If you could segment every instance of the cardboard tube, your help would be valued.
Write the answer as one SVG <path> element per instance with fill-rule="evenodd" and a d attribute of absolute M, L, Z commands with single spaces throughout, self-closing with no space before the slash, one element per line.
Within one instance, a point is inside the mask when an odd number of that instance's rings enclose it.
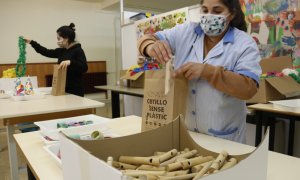
<path fill-rule="evenodd" d="M 113 165 L 113 157 L 109 156 L 107 159 L 107 164 L 111 166 Z"/>
<path fill-rule="evenodd" d="M 173 157 L 177 155 L 177 150 L 175 149 L 173 149 L 159 156 L 159 162 L 161 163 L 167 160 L 168 160 Z"/>
<path fill-rule="evenodd" d="M 182 166 L 180 161 L 178 162 L 172 163 L 167 165 L 166 167 L 166 171 L 168 171 L 168 172 L 177 170 L 182 169 Z"/>
<path fill-rule="evenodd" d="M 184 175 L 189 173 L 189 170 L 181 170 L 179 171 L 167 172 L 163 175 L 166 176 L 175 176 Z"/>
<path fill-rule="evenodd" d="M 150 171 L 134 170 L 124 170 L 121 172 L 125 175 L 129 176 L 138 177 L 142 175 L 149 175 L 147 174 L 156 175 L 161 175 L 165 174 L 165 171 Z"/>
<path fill-rule="evenodd" d="M 137 169 L 137 166 L 132 165 L 130 164 L 122 163 L 114 161 L 113 162 L 112 164 L 113 166 L 114 167 L 121 170 L 133 170 Z"/>
<path fill-rule="evenodd" d="M 172 177 L 162 176 L 158 176 L 160 180 L 188 180 L 192 178 L 194 178 L 197 173 L 193 173 L 191 174 L 181 175 Z"/>
<path fill-rule="evenodd" d="M 213 173 L 216 173 L 220 171 L 221 170 L 214 170 Z"/>
<path fill-rule="evenodd" d="M 213 157 L 212 156 L 208 156 L 204 157 L 200 156 L 201 157 L 196 157 L 191 159 L 187 159 L 187 160 L 181 162 L 182 168 L 182 169 L 186 170 L 184 169 L 188 169 L 192 167 L 206 162 L 214 160 L 213 159 Z"/>
<path fill-rule="evenodd" d="M 237 164 L 237 159 L 233 158 L 230 158 L 228 162 L 225 162 L 223 166 L 222 166 L 220 170 L 224 170 L 232 167 Z"/>
<path fill-rule="evenodd" d="M 141 166 L 136 169 L 138 170 L 142 170 L 157 171 L 165 171 L 165 167 L 159 167 L 148 165 L 141 165 Z"/>
<path fill-rule="evenodd" d="M 125 156 L 120 156 L 119 161 L 120 162 L 129 164 L 138 165 L 144 165 L 142 164 L 148 165 L 159 166 L 160 162 L 159 164 L 159 158 L 157 157 L 141 157 Z"/>
<path fill-rule="evenodd" d="M 224 151 L 222 151 L 218 156 L 216 159 L 217 160 L 214 160 L 211 166 L 213 169 L 218 170 L 221 168 L 225 161 L 228 155 L 228 152 Z"/>
<path fill-rule="evenodd" d="M 179 152 L 182 154 L 190 151 L 189 148 L 186 148 L 182 151 Z"/>
<path fill-rule="evenodd" d="M 195 180 L 196 180 L 200 178 L 208 171 L 212 164 L 212 162 L 207 163 L 197 174 L 196 172 L 196 176 L 192 179 Z"/>
<path fill-rule="evenodd" d="M 148 175 L 142 175 L 138 177 L 138 179 L 143 180 L 158 180 L 158 176 L 150 174 L 146 174 Z"/>
<path fill-rule="evenodd" d="M 197 150 L 191 150 L 193 151 L 189 151 L 182 154 L 176 156 L 167 161 L 164 162 L 159 165 L 161 166 L 165 166 L 172 163 L 177 162 L 175 161 L 179 158 L 189 158 L 194 157 L 197 152 Z"/>
<path fill-rule="evenodd" d="M 159 156 L 167 152 L 154 152 L 154 156 Z"/>
<path fill-rule="evenodd" d="M 208 161 L 208 162 L 203 163 L 192 167 L 191 170 L 192 173 L 194 173 L 198 172 L 205 166 L 209 163 L 212 163 L 212 161 Z"/>

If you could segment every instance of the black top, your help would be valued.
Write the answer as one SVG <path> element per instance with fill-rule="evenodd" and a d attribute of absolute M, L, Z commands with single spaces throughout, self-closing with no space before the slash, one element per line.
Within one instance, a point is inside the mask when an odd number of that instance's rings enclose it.
<path fill-rule="evenodd" d="M 85 54 L 79 43 L 74 45 L 68 49 L 64 48 L 48 49 L 42 46 L 35 41 L 31 41 L 31 45 L 35 50 L 38 54 L 39 53 L 44 56 L 51 58 L 58 58 L 58 64 L 65 60 L 70 60 L 71 62 L 67 69 L 66 86 L 66 92 L 72 94 L 80 96 L 84 96 L 83 77 L 83 73 L 87 72 L 88 68 Z"/>

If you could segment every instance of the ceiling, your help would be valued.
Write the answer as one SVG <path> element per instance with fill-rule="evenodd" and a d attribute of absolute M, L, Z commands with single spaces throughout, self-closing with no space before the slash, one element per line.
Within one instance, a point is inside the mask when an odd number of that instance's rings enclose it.
<path fill-rule="evenodd" d="M 165 12 L 177 9 L 184 7 L 195 5 L 199 3 L 199 0 L 123 0 L 124 4 L 124 9 L 127 10 L 136 10 L 140 12 L 146 11 L 153 12 Z M 104 10 L 119 11 L 120 7 L 119 0 L 74 0 L 77 1 L 82 1 L 94 3 L 99 3 L 102 10 Z"/>

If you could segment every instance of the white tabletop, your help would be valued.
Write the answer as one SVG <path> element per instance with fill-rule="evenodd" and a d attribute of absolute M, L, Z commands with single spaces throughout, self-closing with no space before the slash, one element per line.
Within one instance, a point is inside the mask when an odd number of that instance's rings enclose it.
<path fill-rule="evenodd" d="M 48 95 L 43 99 L 34 100 L 28 101 L 14 101 L 11 99 L 0 99 L 0 119 L 25 116 L 41 114 L 59 112 L 76 110 L 92 108 L 103 107 L 104 103 L 73 95 L 69 94 L 70 95 L 56 96 Z"/>
<path fill-rule="evenodd" d="M 63 179 L 62 173 L 62 169 L 59 168 L 54 159 L 41 147 L 45 146 L 39 136 L 38 132 L 31 132 L 33 133 L 17 134 L 13 135 L 24 154 L 26 158 L 41 180 L 46 179 Z M 269 151 L 268 157 L 269 155 L 267 180 L 281 180 L 285 179 L 292 180 L 300 180 L 300 173 L 299 169 L 300 165 L 300 159 L 293 157 Z M 212 151 L 219 152 L 225 148 L 230 154 L 241 154 L 250 152 L 254 150 L 254 147 L 241 144 L 221 139 L 217 139 L 206 135 L 201 134 L 191 133 L 196 142 L 203 147 L 211 150 Z M 128 116 L 130 117 L 120 118 L 114 119 L 109 122 L 108 126 L 116 133 L 123 136 L 141 132 L 141 118 L 134 116 Z"/>
<path fill-rule="evenodd" d="M 278 107 L 279 106 L 274 107 L 274 105 L 270 103 L 266 104 L 259 104 L 249 105 L 248 108 L 250 109 L 263 111 L 276 113 L 295 116 L 300 116 L 300 111 L 291 111 L 286 109 L 288 108 Z"/>

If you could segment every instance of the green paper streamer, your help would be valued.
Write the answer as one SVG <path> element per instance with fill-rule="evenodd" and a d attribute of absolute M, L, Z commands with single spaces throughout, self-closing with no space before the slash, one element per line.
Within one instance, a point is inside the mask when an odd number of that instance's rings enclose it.
<path fill-rule="evenodd" d="M 18 58 L 16 67 L 15 69 L 17 78 L 18 77 L 24 77 L 26 73 L 26 43 L 23 37 L 21 35 L 18 40 L 19 54 L 19 58 Z M 22 67 L 21 70 L 20 72 L 20 67 Z"/>

